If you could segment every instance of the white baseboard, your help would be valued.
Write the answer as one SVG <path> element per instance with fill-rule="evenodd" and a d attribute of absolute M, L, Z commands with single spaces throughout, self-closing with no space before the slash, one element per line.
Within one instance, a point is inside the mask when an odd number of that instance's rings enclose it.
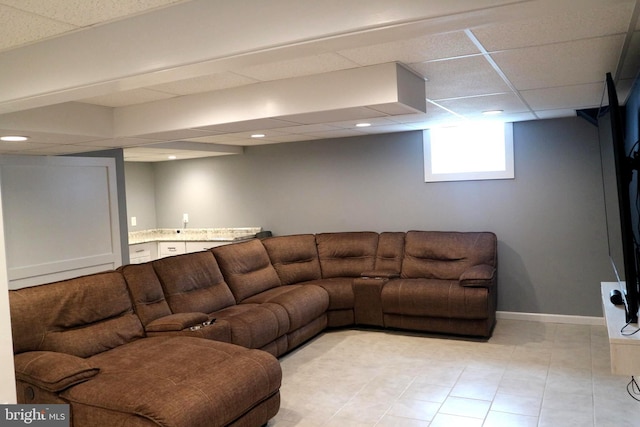
<path fill-rule="evenodd" d="M 522 320 L 549 323 L 577 324 L 582 325 L 589 325 L 604 326 L 605 322 L 603 317 L 580 316 L 572 315 L 543 314 L 537 313 L 509 312 L 501 311 L 497 311 L 496 316 L 499 319 Z"/>

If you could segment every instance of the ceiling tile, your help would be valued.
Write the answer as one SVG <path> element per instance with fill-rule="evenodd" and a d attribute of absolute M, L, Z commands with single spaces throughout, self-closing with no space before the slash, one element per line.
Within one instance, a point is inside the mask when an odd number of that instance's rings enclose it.
<path fill-rule="evenodd" d="M 182 2 L 184 0 L 121 0 L 115 1 L 93 0 L 58 0 L 54 1 L 32 0 L 2 0 L 2 3 L 26 11 L 77 26 L 88 26 L 98 23 L 112 20 L 174 3 Z"/>
<path fill-rule="evenodd" d="M 628 50 L 625 58 L 621 66 L 619 78 L 624 79 L 632 79 L 636 77 L 640 68 L 640 31 L 635 31 L 632 35 L 628 46 Z"/>
<path fill-rule="evenodd" d="M 74 154 L 78 153 L 87 152 L 87 150 L 85 147 L 77 145 L 46 145 L 48 146 L 43 146 L 33 149 L 28 150 L 27 154 L 32 155 L 57 155 Z"/>
<path fill-rule="evenodd" d="M 416 38 L 407 39 L 338 51 L 339 54 L 361 65 L 370 65 L 396 61 L 409 64 L 422 62 L 431 60 L 479 53 L 478 49 L 462 31 L 439 34 L 431 34 Z"/>
<path fill-rule="evenodd" d="M 106 139 L 86 142 L 81 145 L 91 147 L 114 148 L 120 148 L 134 146 L 143 146 L 163 141 L 157 140 L 153 140 L 137 138 L 114 138 L 112 139 Z"/>
<path fill-rule="evenodd" d="M 313 136 L 320 138 L 336 138 L 356 136 L 361 136 L 365 133 L 349 129 L 338 129 L 336 130 L 332 130 L 321 132 L 316 132 L 307 134 Z"/>
<path fill-rule="evenodd" d="M 190 129 L 180 129 L 182 130 L 168 131 L 148 134 L 142 135 L 137 136 L 144 139 L 155 139 L 165 141 L 171 141 L 178 140 L 201 137 L 208 136 L 216 132 L 210 131 L 206 131 Z"/>
<path fill-rule="evenodd" d="M 230 144 L 241 138 L 236 138 L 229 134 L 221 134 L 219 135 L 213 135 L 201 137 L 189 138 L 184 138 L 181 140 L 188 141 L 205 143 L 220 144 Z"/>
<path fill-rule="evenodd" d="M 521 19 L 498 23 L 471 29 L 473 33 L 487 50 L 492 51 L 534 46 L 603 36 L 624 33 L 628 30 L 634 4 L 633 0 L 628 1 L 591 3 L 584 2 L 568 11 L 559 11 L 551 7 L 545 14 L 537 14 Z"/>
<path fill-rule="evenodd" d="M 110 93 L 111 94 L 82 99 L 80 102 L 111 107 L 119 107 L 138 104 L 172 98 L 176 95 L 142 88 L 132 90 Z"/>
<path fill-rule="evenodd" d="M 573 105 L 575 109 L 599 107 L 604 91 L 604 83 L 594 83 L 590 84 L 528 90 L 520 92 L 527 103 L 535 110 L 544 110 L 564 108 L 568 105 Z"/>
<path fill-rule="evenodd" d="M 523 102 L 513 93 L 501 94 L 452 99 L 439 101 L 438 104 L 447 109 L 466 118 L 473 117 L 482 117 L 482 112 L 490 110 L 503 109 L 505 114 L 524 112 L 530 111 Z"/>
<path fill-rule="evenodd" d="M 413 68 L 428 79 L 425 84 L 426 88 L 426 98 L 436 100 L 504 92 L 510 92 L 509 87 L 497 73 L 484 56 L 478 55 L 447 60 L 428 62 L 420 64 L 411 64 Z"/>
<path fill-rule="evenodd" d="M 176 81 L 159 85 L 149 86 L 148 89 L 157 90 L 178 95 L 186 95 L 198 93 L 231 88 L 249 84 L 257 82 L 257 80 L 229 72 L 225 73 L 218 73 Z"/>
<path fill-rule="evenodd" d="M 40 143 L 35 143 L 31 141 L 15 142 L 8 142 L 0 141 L 0 153 L 4 154 L 7 153 L 11 153 L 22 152 L 39 148 L 44 148 L 49 147 L 52 145 Z"/>
<path fill-rule="evenodd" d="M 29 140 L 25 143 L 52 144 L 77 144 L 100 139 L 93 136 L 73 134 L 64 134 L 48 132 L 29 131 L 27 132 L 20 130 L 4 129 L 0 129 L 0 134 L 5 135 L 24 135 L 29 137 Z"/>
<path fill-rule="evenodd" d="M 624 39 L 624 35 L 617 35 L 599 38 L 498 52 L 491 55 L 497 64 L 511 82 L 518 90 L 522 90 L 598 82 L 603 81 L 606 73 L 614 71 L 618 60 Z"/>
<path fill-rule="evenodd" d="M 199 127 L 195 129 L 209 131 L 213 131 L 217 133 L 231 133 L 249 131 L 254 131 L 279 128 L 291 126 L 293 123 L 284 120 L 272 119 L 267 118 L 265 119 L 258 119 L 227 123 L 216 125 Z"/>
<path fill-rule="evenodd" d="M 301 134 L 304 134 L 322 132 L 332 130 L 336 130 L 337 128 L 328 123 L 320 123 L 318 124 L 310 124 L 284 128 L 280 128 L 279 131 L 282 132 Z"/>
<path fill-rule="evenodd" d="M 75 30 L 77 27 L 22 11 L 0 4 L 0 31 L 0 50 L 3 50 L 61 34 L 65 32 Z"/>
<path fill-rule="evenodd" d="M 341 56 L 334 53 L 326 53 L 322 54 L 291 59 L 274 62 L 238 69 L 237 73 L 250 78 L 262 81 L 266 81 L 303 76 L 346 69 L 355 68 L 357 64 Z"/>
<path fill-rule="evenodd" d="M 337 122 L 330 123 L 328 124 L 337 128 L 356 128 L 356 124 L 365 122 L 370 124 L 370 127 L 377 126 L 390 125 L 394 125 L 398 123 L 398 122 L 393 121 L 391 117 L 380 117 L 363 120 L 352 120 Z M 368 128 L 357 128 L 359 130 L 364 131 Z"/>
<path fill-rule="evenodd" d="M 306 124 L 311 124 L 330 123 L 339 121 L 352 120 L 366 119 L 385 116 L 384 114 L 365 107 L 355 107 L 353 108 L 341 109 L 326 111 L 285 116 L 284 118 L 297 123 Z"/>

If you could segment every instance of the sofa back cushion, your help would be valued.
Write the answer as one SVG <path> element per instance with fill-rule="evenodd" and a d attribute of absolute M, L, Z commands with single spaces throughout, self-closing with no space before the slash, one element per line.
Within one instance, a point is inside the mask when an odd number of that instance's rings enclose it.
<path fill-rule="evenodd" d="M 216 260 L 210 251 L 202 251 L 158 259 L 152 262 L 153 267 L 162 287 L 165 297 L 172 312 L 176 313 L 193 312 L 212 313 L 221 309 L 235 304 L 235 300 L 228 285 L 225 281 Z"/>
<path fill-rule="evenodd" d="M 223 275 L 238 303 L 245 299 L 264 291 L 281 285 L 280 280 L 261 241 L 256 238 L 248 241 L 215 247 L 212 250 L 217 260 Z"/>
<path fill-rule="evenodd" d="M 426 231 L 408 231 L 405 238 L 405 248 L 401 274 L 401 278 L 429 278 L 451 280 L 457 280 L 463 272 L 473 265 L 487 264 L 495 267 L 497 263 L 497 239 L 494 233 L 488 232 L 448 232 Z"/>
<path fill-rule="evenodd" d="M 142 324 L 134 312 L 123 276 L 118 272 L 111 271 L 38 286 L 9 291 L 10 310 L 15 353 L 30 351 L 52 351 L 70 354 L 80 357 L 88 357 L 133 341 L 144 336 Z"/>
<path fill-rule="evenodd" d="M 378 239 L 378 233 L 372 232 L 340 232 L 338 233 L 324 233 L 316 235 L 316 239 L 322 274 L 322 278 L 345 277 L 359 277 L 362 272 L 374 269 Z"/>
<path fill-rule="evenodd" d="M 404 252 L 405 238 L 405 232 L 384 232 L 379 235 L 378 245 L 376 254 L 375 267 L 375 271 L 388 271 L 400 274 Z"/>
<path fill-rule="evenodd" d="M 164 291 L 151 262 L 139 264 L 131 264 L 123 266 L 118 269 L 123 275 L 129 290 L 132 299 L 135 311 L 142 322 L 144 326 L 157 319 L 172 314 L 171 310 L 165 298 Z"/>
<path fill-rule="evenodd" d="M 288 285 L 322 278 L 316 243 L 315 236 L 311 234 L 304 235 L 293 235 L 272 237 L 261 241 L 262 242 L 279 277 L 282 285 Z"/>

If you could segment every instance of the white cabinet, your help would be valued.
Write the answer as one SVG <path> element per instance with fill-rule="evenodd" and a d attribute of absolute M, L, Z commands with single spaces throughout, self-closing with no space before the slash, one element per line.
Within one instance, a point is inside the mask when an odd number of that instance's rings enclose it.
<path fill-rule="evenodd" d="M 131 264 L 137 264 L 146 262 L 161 258 L 175 255 L 202 251 L 211 249 L 211 248 L 232 243 L 231 241 L 162 241 L 158 242 L 151 242 L 129 245 L 130 261 Z"/>
<path fill-rule="evenodd" d="M 157 244 L 154 242 L 150 242 L 148 243 L 144 243 L 129 245 L 129 256 L 131 264 L 138 264 L 150 261 L 157 258 Z"/>
<path fill-rule="evenodd" d="M 161 258 L 186 253 L 186 244 L 184 241 L 180 242 L 173 241 L 169 242 L 158 242 L 158 258 Z"/>
<path fill-rule="evenodd" d="M 619 289 L 618 282 L 601 282 L 601 294 L 604 316 L 606 323 L 610 346 L 611 373 L 615 375 L 634 376 L 640 375 L 640 336 L 636 335 L 623 335 L 621 330 L 625 325 L 625 311 L 624 306 L 619 306 L 613 305 L 610 301 L 610 292 L 614 289 Z M 632 332 L 636 326 L 632 323 L 628 329 Z"/>

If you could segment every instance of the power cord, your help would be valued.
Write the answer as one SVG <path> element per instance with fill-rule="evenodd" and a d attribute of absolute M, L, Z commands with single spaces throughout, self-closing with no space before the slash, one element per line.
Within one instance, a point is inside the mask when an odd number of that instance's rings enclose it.
<path fill-rule="evenodd" d="M 631 332 L 625 332 L 625 328 L 627 328 L 631 323 L 632 322 L 628 322 L 621 328 L 620 332 L 622 336 L 631 336 L 639 332 L 640 331 L 640 327 L 637 328 Z"/>
<path fill-rule="evenodd" d="M 635 400 L 640 402 L 640 387 L 634 376 L 632 376 L 630 381 L 627 385 L 627 390 L 630 396 Z"/>

